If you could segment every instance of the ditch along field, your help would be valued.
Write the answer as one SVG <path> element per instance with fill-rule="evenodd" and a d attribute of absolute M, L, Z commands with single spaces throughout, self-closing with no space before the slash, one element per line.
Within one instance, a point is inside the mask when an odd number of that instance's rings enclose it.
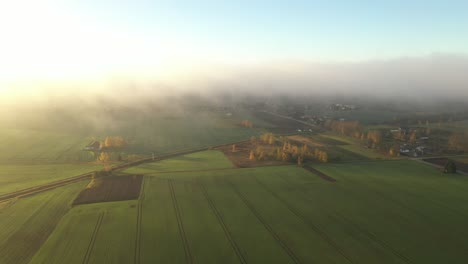
<path fill-rule="evenodd" d="M 468 214 L 468 178 L 460 175 L 444 175 L 431 166 L 410 160 L 380 161 L 312 165 L 311 171 L 292 165 L 249 168 L 235 168 L 219 151 L 205 151 L 154 163 L 148 163 L 119 172 L 120 176 L 140 174 L 144 175 L 142 191 L 138 200 L 89 204 L 74 206 L 60 221 L 55 229 L 32 259 L 31 263 L 468 263 L 468 241 L 465 227 Z M 324 175 L 336 181 L 324 179 Z"/>

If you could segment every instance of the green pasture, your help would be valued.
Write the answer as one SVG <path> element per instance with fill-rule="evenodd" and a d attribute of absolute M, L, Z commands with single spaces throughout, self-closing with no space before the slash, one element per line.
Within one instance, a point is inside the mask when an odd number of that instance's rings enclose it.
<path fill-rule="evenodd" d="M 136 167 L 132 167 L 124 171 L 127 173 L 140 174 L 161 172 L 162 173 L 166 172 L 183 171 L 194 171 L 211 170 L 233 168 L 233 164 L 229 161 L 221 151 L 215 150 L 210 150 L 208 151 L 198 152 L 169 159 L 160 161 L 158 162 L 146 163 Z"/>
<path fill-rule="evenodd" d="M 8 165 L 0 164 L 0 195 L 3 194 L 47 183 L 90 172 L 97 170 L 101 170 L 104 166 L 101 164 L 57 164 L 35 165 Z"/>
<path fill-rule="evenodd" d="M 4 204 L 0 204 L 0 263 L 9 264 L 13 264 L 28 263 L 44 242 L 56 227 L 62 217 L 66 214 L 70 207 L 71 202 L 81 189 L 86 186 L 86 182 L 82 182 L 51 190 L 51 191 L 24 198 Z M 62 241 L 66 241 L 65 237 Z"/>
<path fill-rule="evenodd" d="M 31 263 L 243 263 L 467 263 L 468 238 L 464 228 L 468 214 L 468 177 L 461 175 L 447 175 L 428 165 L 411 160 L 365 161 L 349 163 L 307 164 L 334 178 L 336 182 L 327 181 L 304 169 L 293 165 L 250 168 L 234 168 L 218 151 L 205 151 L 154 163 L 143 164 L 119 173 L 126 174 L 145 173 L 144 183 L 139 201 L 110 202 L 75 206 L 65 214 L 66 206 L 54 221 L 57 226 L 33 258 Z M 18 212 L 31 211 L 41 212 L 30 201 L 54 193 L 49 192 L 16 202 L 0 210 L 11 214 L 0 228 L 3 241 L 9 241 L 15 232 L 3 226 L 17 225 L 24 228 L 29 227 L 26 223 L 15 219 L 12 208 L 30 203 L 31 209 L 17 207 Z M 77 191 L 63 190 L 62 203 L 68 204 Z M 9 245 L 12 249 L 2 252 L 18 252 L 14 245 L 3 242 L 2 246 Z M 12 253 L 7 253 L 2 257 L 12 259 Z"/>

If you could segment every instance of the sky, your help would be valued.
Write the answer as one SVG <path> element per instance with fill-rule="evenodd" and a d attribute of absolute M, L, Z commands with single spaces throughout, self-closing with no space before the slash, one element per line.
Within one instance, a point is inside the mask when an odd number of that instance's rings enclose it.
<path fill-rule="evenodd" d="M 263 0 L 210 1 L 202 0 L 187 1 L 175 0 L 146 1 L 100 0 L 0 0 L 0 92 L 9 84 L 19 81 L 23 84 L 33 81 L 62 81 L 98 78 L 105 75 L 146 77 L 163 76 L 169 78 L 210 65 L 221 65 L 283 64 L 292 62 L 309 63 L 356 63 L 374 61 L 385 61 L 410 57 L 422 57 L 437 54 L 468 54 L 468 1 L 447 0 L 433 1 L 374 0 L 338 1 L 291 0 L 287 1 Z"/>

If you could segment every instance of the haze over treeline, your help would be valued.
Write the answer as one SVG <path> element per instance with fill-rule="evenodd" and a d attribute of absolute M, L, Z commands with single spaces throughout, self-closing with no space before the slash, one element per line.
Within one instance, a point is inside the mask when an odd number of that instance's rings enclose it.
<path fill-rule="evenodd" d="M 349 63 L 320 63 L 289 61 L 242 65 L 211 65 L 184 67 L 177 74 L 146 76 L 103 75 L 96 79 L 64 80 L 43 80 L 2 84 L 2 120 L 17 124 L 62 122 L 79 123 L 86 123 L 90 126 L 99 126 L 107 123 L 115 124 L 114 120 L 125 112 L 129 114 L 167 112 L 177 113 L 185 111 L 192 106 L 232 106 L 247 102 L 282 102 L 324 105 L 331 103 L 343 103 L 385 106 L 412 111 L 454 111 L 463 109 L 468 99 L 468 56 L 435 54 L 427 57 L 403 58 L 385 61 L 374 61 Z"/>

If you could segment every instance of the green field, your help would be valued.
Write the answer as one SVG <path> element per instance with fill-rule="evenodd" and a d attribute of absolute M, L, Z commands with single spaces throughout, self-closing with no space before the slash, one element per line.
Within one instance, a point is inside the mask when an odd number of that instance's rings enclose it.
<path fill-rule="evenodd" d="M 367 124 L 371 125 L 380 124 L 394 120 L 400 116 L 404 114 L 403 112 L 391 111 L 372 109 L 373 110 L 365 109 L 358 110 L 352 111 L 345 112 L 347 111 L 327 111 L 322 114 L 335 118 L 344 118 L 347 120 L 356 120 L 363 124 Z"/>
<path fill-rule="evenodd" d="M 356 139 L 349 137 L 341 136 L 333 134 L 322 134 L 317 138 L 323 138 L 325 142 L 340 142 L 336 144 L 336 148 L 351 152 L 364 158 L 371 159 L 386 159 L 390 158 L 374 150 L 363 147 L 360 141 Z"/>
<path fill-rule="evenodd" d="M 189 150 L 248 139 L 252 136 L 257 136 L 263 132 L 263 128 L 245 128 L 237 126 L 247 113 L 243 112 L 230 116 L 215 112 L 202 111 L 193 113 L 158 113 L 132 116 L 128 117 L 127 122 L 121 123 L 116 119 L 115 124 L 108 124 L 101 127 L 86 130 L 80 129 L 51 131 L 51 128 L 35 129 L 4 128 L 0 129 L 0 194 L 10 192 L 93 171 L 102 169 L 104 165 L 96 162 L 96 158 L 92 152 L 82 150 L 86 145 L 94 139 L 102 139 L 110 135 L 122 135 L 128 142 L 128 147 L 122 150 L 123 157 L 134 154 L 148 156 L 153 152 L 157 154 L 171 153 L 176 151 Z"/>
<path fill-rule="evenodd" d="M 48 239 L 41 248 L 30 263 L 133 263 L 136 229 L 137 201 L 129 201 L 127 202 L 112 202 L 78 206 L 69 211 L 67 215 L 61 220 L 54 232 Z"/>
<path fill-rule="evenodd" d="M 18 165 L 23 164 L 65 163 L 87 162 L 95 160 L 93 154 L 82 150 L 91 140 L 91 137 L 78 133 L 53 132 L 49 130 L 45 131 L 29 129 L 0 129 L 0 164 L 14 164 Z"/>
<path fill-rule="evenodd" d="M 137 115 L 125 119 L 125 123 L 120 124 L 115 128 L 111 127 L 104 133 L 100 130 L 98 137 L 102 137 L 108 135 L 120 135 L 127 139 L 130 143 L 128 151 L 133 153 L 149 155 L 153 152 L 157 154 L 171 153 L 171 152 L 194 149 L 238 141 L 249 139 L 252 136 L 257 136 L 264 132 L 263 127 L 246 128 L 238 126 L 242 120 L 249 116 L 242 113 L 235 114 L 229 117 L 222 113 L 203 111 L 198 112 L 168 113 L 160 113 L 148 114 L 141 116 Z"/>
<path fill-rule="evenodd" d="M 32 263 L 91 263 L 226 263 L 466 263 L 468 259 L 468 240 L 463 227 L 468 216 L 468 178 L 460 175 L 448 176 L 428 165 L 406 160 L 312 165 L 338 181 L 329 182 L 297 166 L 280 166 L 236 169 L 216 151 L 206 151 L 151 164 L 145 164 L 126 170 L 122 174 L 145 173 L 144 187 L 139 201 L 103 203 L 76 206 L 63 217 L 55 230 L 35 256 Z"/>
<path fill-rule="evenodd" d="M 31 187 L 74 176 L 102 169 L 104 165 L 100 164 L 59 164 L 37 165 L 4 165 L 0 164 L 0 195 L 3 194 Z"/>
<path fill-rule="evenodd" d="M 0 263 L 8 264 L 27 263 L 34 255 L 54 229 L 62 217 L 66 214 L 70 207 L 71 202 L 77 194 L 87 183 L 83 182 L 59 188 L 40 194 L 30 197 L 20 199 L 7 204 L 0 205 Z"/>
<path fill-rule="evenodd" d="M 220 169 L 233 168 L 232 163 L 228 160 L 227 160 L 222 152 L 214 150 L 198 152 L 195 153 L 177 157 L 159 162 L 149 163 L 143 164 L 139 166 L 127 169 L 126 172 L 129 173 L 140 174 L 160 172 L 189 171 L 194 171 L 213 170 Z"/>

